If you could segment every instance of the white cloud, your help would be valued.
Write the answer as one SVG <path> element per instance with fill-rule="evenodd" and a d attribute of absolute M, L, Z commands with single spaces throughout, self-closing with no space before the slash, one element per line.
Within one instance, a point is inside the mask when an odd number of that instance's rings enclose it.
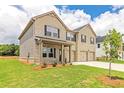
<path fill-rule="evenodd" d="M 91 16 L 83 12 L 85 11 L 81 10 L 73 10 L 63 9 L 65 10 L 61 10 L 61 17 L 66 25 L 71 29 L 75 29 L 76 28 L 84 25 L 90 22 L 91 20 Z"/>
<path fill-rule="evenodd" d="M 124 5 L 113 5 L 112 8 L 113 11 L 124 8 Z"/>
<path fill-rule="evenodd" d="M 24 11 L 20 10 L 15 7 L 11 6 L 5 6 L 3 7 L 4 6 L 0 7 L 0 35 L 3 35 L 0 38 L 0 43 L 18 43 L 18 39 L 17 39 L 19 35 L 22 31 L 31 17 L 47 12 L 53 10 L 58 14 L 65 23 L 70 28 L 72 29 L 83 25 L 89 22 L 90 22 L 91 18 L 89 14 L 88 16 L 83 10 L 69 10 L 68 11 L 67 6 L 63 6 L 63 8 L 61 10 L 56 8 L 55 6 L 22 6 L 22 7 Z M 60 12 L 61 16 L 59 14 Z"/>
<path fill-rule="evenodd" d="M 120 9 L 118 13 L 112 13 L 108 11 L 107 11 L 104 13 L 95 18 L 94 19 L 92 22 L 91 17 L 88 13 L 87 15 L 83 10 L 70 10 L 69 11 L 68 6 L 63 6 L 63 8 L 61 9 L 59 9 L 54 6 L 22 6 L 22 7 L 24 11 L 20 10 L 15 7 L 11 6 L 3 6 L 5 7 L 0 7 L 0 39 L 0 43 L 18 43 L 18 39 L 17 39 L 19 35 L 22 31 L 31 17 L 37 15 L 53 10 L 55 11 L 64 22 L 70 29 L 74 29 L 81 26 L 86 24 L 89 23 L 91 24 L 93 28 L 97 35 L 105 35 L 106 32 L 110 29 L 114 28 L 121 32 L 122 33 L 124 33 L 123 28 L 124 30 L 124 20 L 123 22 L 124 16 L 124 8 Z"/>
<path fill-rule="evenodd" d="M 108 11 L 102 14 L 96 18 L 95 17 L 94 21 L 91 22 L 91 24 L 94 30 L 97 34 L 98 35 L 105 35 L 107 31 L 114 28 L 118 31 L 124 34 L 124 20 L 123 22 L 124 16 L 123 17 L 124 13 L 124 9 L 121 10 L 117 13 L 111 13 Z"/>
<path fill-rule="evenodd" d="M 26 22 L 27 18 L 25 13 L 21 11 L 17 11 L 19 10 L 11 6 L 3 6 L 5 7 L 0 7 L 0 36 L 1 34 L 0 39 L 0 43 L 17 43 L 17 37 L 23 24 Z"/>
<path fill-rule="evenodd" d="M 52 10 L 55 10 L 56 12 L 56 8 L 53 6 L 40 6 L 42 7 L 31 6 L 33 7 L 27 6 L 28 7 L 24 6 L 23 7 L 25 11 L 22 11 L 16 8 L 17 7 L 9 6 L 1 6 L 0 9 L 0 36 L 1 34 L 0 39 L 0 44 L 9 43 L 18 43 L 18 37 L 19 35 L 22 31 L 31 17 L 42 13 L 45 12 Z"/>

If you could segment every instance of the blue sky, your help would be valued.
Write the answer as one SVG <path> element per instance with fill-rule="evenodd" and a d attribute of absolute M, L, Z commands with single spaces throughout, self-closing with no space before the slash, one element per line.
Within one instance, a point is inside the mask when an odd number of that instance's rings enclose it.
<path fill-rule="evenodd" d="M 107 11 L 109 11 L 113 13 L 116 12 L 118 12 L 118 9 L 114 11 L 111 9 L 113 9 L 112 5 L 67 5 L 66 8 L 70 10 L 78 10 L 76 9 L 82 10 L 86 13 L 90 15 L 91 15 L 91 17 L 92 19 Z M 20 5 L 12 5 L 14 6 L 19 9 L 19 10 L 24 11 L 23 7 Z M 63 5 L 55 5 L 57 8 L 62 9 L 63 7 Z"/>
<path fill-rule="evenodd" d="M 71 10 L 78 10 L 76 9 L 84 10 L 84 12 L 91 15 L 92 19 L 98 16 L 102 13 L 107 12 L 105 11 L 109 11 L 113 13 L 114 12 L 118 12 L 118 9 L 114 11 L 112 9 L 114 8 L 110 5 L 68 5 L 67 8 Z M 61 5 L 56 5 L 56 7 L 62 9 L 63 6 Z"/>

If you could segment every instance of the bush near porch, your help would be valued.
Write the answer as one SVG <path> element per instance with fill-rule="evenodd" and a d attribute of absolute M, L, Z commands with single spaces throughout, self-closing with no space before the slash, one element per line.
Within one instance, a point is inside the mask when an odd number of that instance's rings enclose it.
<path fill-rule="evenodd" d="M 40 87 L 49 88 L 83 88 L 88 87 L 92 88 L 106 87 L 113 87 L 113 86 L 109 85 L 105 85 L 97 78 L 103 75 L 107 75 L 108 74 L 108 70 L 103 69 L 94 67 L 85 66 L 81 65 L 75 66 L 74 65 L 68 66 L 64 66 L 60 68 L 58 67 L 51 68 L 49 69 L 39 70 L 35 70 L 31 69 L 36 65 L 28 64 L 24 64 L 20 62 L 16 59 L 0 59 L 0 87 L 2 88 L 4 87 L 9 88 L 7 87 L 16 88 L 42 88 Z M 112 75 L 117 76 L 123 78 L 124 78 L 124 72 L 122 72 L 112 71 Z M 114 87 L 124 87 L 124 84 L 123 86 L 119 86 L 115 85 Z"/>

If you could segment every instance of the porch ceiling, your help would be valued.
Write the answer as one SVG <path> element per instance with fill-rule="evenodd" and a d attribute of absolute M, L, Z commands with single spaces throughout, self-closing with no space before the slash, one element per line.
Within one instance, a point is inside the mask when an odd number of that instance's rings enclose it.
<path fill-rule="evenodd" d="M 40 38 L 44 43 L 55 44 L 61 45 L 62 44 L 67 46 L 71 45 L 75 44 L 74 43 L 64 40 L 57 39 L 46 37 L 36 36 L 36 38 Z"/>

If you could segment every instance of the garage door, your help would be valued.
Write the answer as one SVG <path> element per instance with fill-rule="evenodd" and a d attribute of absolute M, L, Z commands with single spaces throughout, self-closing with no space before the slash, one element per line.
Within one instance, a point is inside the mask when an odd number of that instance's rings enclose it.
<path fill-rule="evenodd" d="M 80 52 L 80 61 L 87 61 L 87 52 Z"/>
<path fill-rule="evenodd" d="M 88 61 L 93 61 L 94 59 L 94 52 L 89 52 L 88 55 Z"/>

